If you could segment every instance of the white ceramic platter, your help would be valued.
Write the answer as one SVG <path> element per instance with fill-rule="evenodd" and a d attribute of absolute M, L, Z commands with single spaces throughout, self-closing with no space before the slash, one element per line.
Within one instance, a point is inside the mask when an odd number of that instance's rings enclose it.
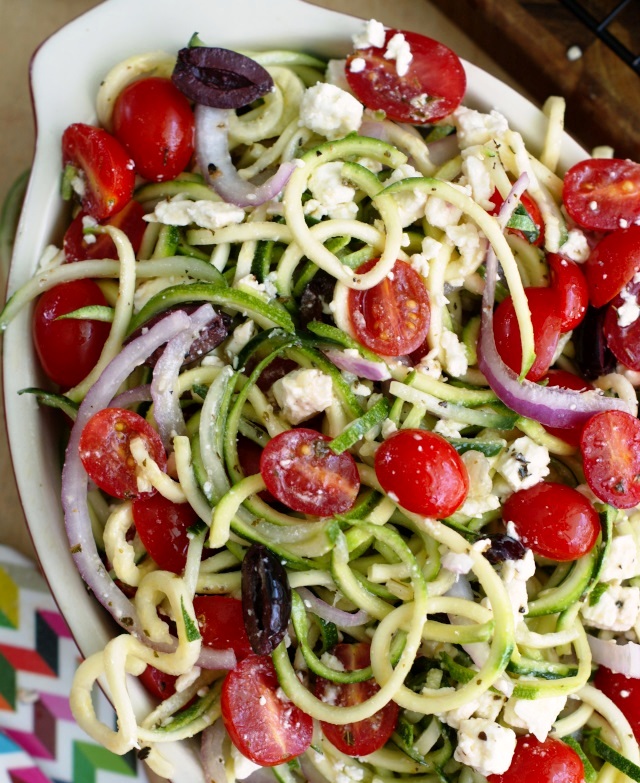
<path fill-rule="evenodd" d="M 37 128 L 37 144 L 32 174 L 19 227 L 9 281 L 10 294 L 32 276 L 45 246 L 52 242 L 60 244 L 66 212 L 58 195 L 61 169 L 60 139 L 64 128 L 74 122 L 95 122 L 95 96 L 101 80 L 114 64 L 134 54 L 161 49 L 173 52 L 186 45 L 194 31 L 209 45 L 246 49 L 291 48 L 336 58 L 349 52 L 351 35 L 361 28 L 361 21 L 296 0 L 108 0 L 60 30 L 40 47 L 33 60 L 31 78 Z M 19 490 L 27 521 L 45 576 L 83 654 L 88 655 L 100 649 L 114 633 L 114 627 L 99 605 L 86 591 L 69 554 L 60 505 L 60 444 L 49 414 L 38 407 L 32 395 L 17 395 L 20 389 L 45 384 L 31 345 L 30 311 L 23 311 L 8 327 L 4 342 L 4 391 L 10 447 Z M 521 131 L 535 153 L 539 149 L 546 122 L 541 112 L 512 89 L 476 67 L 465 63 L 468 79 L 467 104 L 485 111 L 495 107 L 507 116 L 513 129 Z M 175 783 L 200 783 L 202 776 L 193 744 L 166 748 L 176 767 Z M 584 150 L 565 136 L 560 166 L 565 169 L 586 156 Z"/>

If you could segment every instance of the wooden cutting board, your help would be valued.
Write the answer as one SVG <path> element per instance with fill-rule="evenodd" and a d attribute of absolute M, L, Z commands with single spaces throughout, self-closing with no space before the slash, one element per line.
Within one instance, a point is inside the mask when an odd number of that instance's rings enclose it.
<path fill-rule="evenodd" d="M 466 32 L 541 103 L 551 94 L 563 95 L 567 101 L 566 126 L 568 131 L 589 150 L 598 145 L 612 145 L 617 157 L 628 157 L 640 162 L 640 76 L 559 0 L 431 0 L 435 5 Z M 633 54 L 640 57 L 640 0 L 627 0 L 623 8 L 605 30 Z M 574 3 L 596 20 L 603 21 L 620 4 L 620 0 L 582 0 Z"/>

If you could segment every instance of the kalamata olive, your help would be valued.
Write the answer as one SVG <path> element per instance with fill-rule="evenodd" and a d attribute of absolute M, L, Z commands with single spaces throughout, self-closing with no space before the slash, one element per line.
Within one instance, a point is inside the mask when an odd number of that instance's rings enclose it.
<path fill-rule="evenodd" d="M 291 592 L 286 572 L 279 559 L 261 544 L 252 544 L 245 555 L 241 567 L 242 583 L 242 605 L 244 622 L 251 647 L 256 654 L 270 654 L 285 637 L 291 613 Z"/>
<path fill-rule="evenodd" d="M 573 333 L 572 338 L 575 348 L 575 359 L 583 377 L 587 379 L 592 380 L 615 370 L 616 364 L 615 357 L 608 347 L 604 331 L 604 324 L 607 308 L 596 308 L 589 306 L 583 320 Z"/>
<path fill-rule="evenodd" d="M 492 534 L 487 537 L 491 540 L 491 547 L 484 553 L 487 560 L 494 565 L 502 562 L 506 560 L 517 560 L 521 559 L 525 556 L 526 550 L 521 542 L 505 534 Z"/>
<path fill-rule="evenodd" d="M 327 307 L 333 299 L 335 284 L 335 278 L 320 269 L 314 276 L 304 289 L 300 301 L 300 316 L 301 326 L 305 327 L 312 321 L 322 321 Z"/>
<path fill-rule="evenodd" d="M 181 48 L 172 76 L 172 81 L 185 96 L 196 103 L 219 109 L 240 109 L 273 89 L 273 81 L 269 73 L 255 61 L 239 53 L 225 49 L 208 47 Z"/>

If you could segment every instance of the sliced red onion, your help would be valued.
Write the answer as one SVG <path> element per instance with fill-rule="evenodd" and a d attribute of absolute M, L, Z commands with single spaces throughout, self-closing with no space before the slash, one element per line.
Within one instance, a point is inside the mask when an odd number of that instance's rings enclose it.
<path fill-rule="evenodd" d="M 324 353 L 330 361 L 340 369 L 353 374 L 359 377 L 375 381 L 381 381 L 388 380 L 391 376 L 387 366 L 384 362 L 374 361 L 362 358 L 360 355 L 351 355 L 343 351 L 332 349 L 326 349 Z"/>
<path fill-rule="evenodd" d="M 385 142 L 389 140 L 389 135 L 384 123 L 385 122 L 368 119 L 364 119 L 358 131 L 359 135 L 377 139 Z"/>
<path fill-rule="evenodd" d="M 545 387 L 525 379 L 520 381 L 517 375 L 504 363 L 497 350 L 493 325 L 493 310 L 497 272 L 497 258 L 493 249 L 490 245 L 486 257 L 486 276 L 482 307 L 482 320 L 478 348 L 478 366 L 492 389 L 503 403 L 515 412 L 551 427 L 566 428 L 584 424 L 595 413 L 613 409 L 631 412 L 623 400 L 607 397 L 595 390 L 582 392 L 556 387 Z M 516 182 L 500 210 L 498 217 L 503 229 L 527 186 L 528 178 L 524 173 Z"/>
<path fill-rule="evenodd" d="M 196 131 L 196 152 L 198 163 L 208 183 L 224 201 L 242 207 L 255 207 L 278 196 L 288 181 L 296 166 L 294 162 L 282 162 L 273 176 L 261 185 L 255 185 L 242 178 L 233 164 L 229 150 L 228 139 L 228 110 L 218 109 L 198 104 L 195 109 Z"/>
<path fill-rule="evenodd" d="M 190 322 L 189 328 L 181 332 L 168 342 L 164 351 L 155 365 L 151 386 L 151 394 L 154 405 L 154 417 L 165 448 L 169 448 L 175 435 L 182 435 L 187 431 L 176 389 L 180 370 L 193 342 L 198 339 L 200 333 L 216 315 L 211 305 L 207 303 L 194 312 L 189 318 Z"/>
<path fill-rule="evenodd" d="M 436 166 L 440 166 L 452 159 L 459 153 L 459 141 L 456 134 L 452 133 L 442 138 L 427 144 L 430 160 Z"/>
<path fill-rule="evenodd" d="M 113 399 L 111 403 L 111 407 L 128 408 L 141 403 L 152 401 L 151 392 L 151 388 L 149 384 L 138 386 L 123 392 Z"/>
<path fill-rule="evenodd" d="M 352 613 L 341 610 L 334 607 L 317 597 L 307 588 L 302 587 L 297 589 L 298 594 L 305 604 L 318 616 L 326 621 L 334 623 L 337 627 L 353 627 L 365 624 L 369 618 L 368 614 L 363 610 Z"/>
<path fill-rule="evenodd" d="M 617 644 L 615 640 L 604 640 L 588 634 L 587 638 L 594 662 L 607 668 L 614 672 L 632 678 L 640 678 L 640 644 L 628 641 L 624 644 Z"/>
<path fill-rule="evenodd" d="M 201 741 L 200 754 L 203 770 L 205 774 L 205 779 L 217 783 L 226 783 L 227 779 L 223 746 L 226 735 L 226 731 L 222 719 L 220 718 L 203 730 Z"/>

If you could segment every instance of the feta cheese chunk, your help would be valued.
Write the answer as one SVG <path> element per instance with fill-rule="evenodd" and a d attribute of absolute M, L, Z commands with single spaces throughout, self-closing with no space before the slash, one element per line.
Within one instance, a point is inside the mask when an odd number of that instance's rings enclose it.
<path fill-rule="evenodd" d="M 460 723 L 473 717 L 480 718 L 490 721 L 496 721 L 506 699 L 501 695 L 488 690 L 476 699 L 472 700 L 453 710 L 451 710 L 439 716 L 441 720 L 452 728 L 457 729 L 460 727 Z"/>
<path fill-rule="evenodd" d="M 494 206 L 490 200 L 495 188 L 490 172 L 485 163 L 486 158 L 481 148 L 470 148 L 463 153 L 462 172 L 467 178 L 468 182 L 471 187 L 474 200 L 478 203 L 485 209 L 492 209 Z"/>
<path fill-rule="evenodd" d="M 512 697 L 506 703 L 503 715 L 504 721 L 514 728 L 521 728 L 532 734 L 541 742 L 545 741 L 560 713 L 566 705 L 567 697 L 562 695 L 531 700 Z"/>
<path fill-rule="evenodd" d="M 622 581 L 640 575 L 640 565 L 638 561 L 638 555 L 635 537 L 631 534 L 625 534 L 616 536 L 612 539 L 609 552 L 605 561 L 600 577 L 601 582 Z"/>
<path fill-rule="evenodd" d="M 312 196 L 304 205 L 304 213 L 316 219 L 321 219 L 326 216 L 333 219 L 351 219 L 356 217 L 358 208 L 354 200 L 356 189 L 344 183 L 341 176 L 343 164 L 340 160 L 324 164 L 315 169 L 309 180 L 308 188 Z"/>
<path fill-rule="evenodd" d="M 516 733 L 511 729 L 505 728 L 492 721 L 481 718 L 474 718 L 461 721 L 458 731 L 458 744 L 454 753 L 454 759 L 459 762 L 468 765 L 485 777 L 494 774 L 502 774 L 509 769 L 516 746 Z"/>
<path fill-rule="evenodd" d="M 456 126 L 458 142 L 461 149 L 475 145 L 483 145 L 494 139 L 500 139 L 508 130 L 508 120 L 501 114 L 493 109 L 488 115 L 463 106 L 459 106 L 452 115 Z"/>
<path fill-rule="evenodd" d="M 332 379 L 327 375 L 316 369 L 299 369 L 289 373 L 274 383 L 272 390 L 273 394 L 285 417 L 292 424 L 298 424 L 327 409 L 333 403 L 333 388 Z"/>
<path fill-rule="evenodd" d="M 620 291 L 620 295 L 623 300 L 623 304 L 617 308 L 617 318 L 618 326 L 623 328 L 632 325 L 640 316 L 640 308 L 635 294 L 630 291 L 626 286 Z"/>
<path fill-rule="evenodd" d="M 478 517 L 489 511 L 499 508 L 500 504 L 499 498 L 492 492 L 493 484 L 490 473 L 491 464 L 488 458 L 480 452 L 475 450 L 469 450 L 460 456 L 467 470 L 469 478 L 469 489 L 463 505 L 458 509 L 458 513 L 474 518 Z"/>
<path fill-rule="evenodd" d="M 373 47 L 376 48 L 382 48 L 385 43 L 386 35 L 385 28 L 383 24 L 374 19 L 370 19 L 364 24 L 364 28 L 362 32 L 351 37 L 355 48 L 360 49 Z"/>
<path fill-rule="evenodd" d="M 527 549 L 524 557 L 519 560 L 507 560 L 502 564 L 501 574 L 509 600 L 511 604 L 515 623 L 521 622 L 528 608 L 527 580 L 534 576 L 536 568 L 535 559 L 531 550 Z"/>
<path fill-rule="evenodd" d="M 640 587 L 625 587 L 617 585 L 610 585 L 600 597 L 596 604 L 592 606 L 587 603 L 581 607 L 581 613 L 585 624 L 598 629 L 614 631 L 628 631 L 635 625 L 640 611 Z"/>
<path fill-rule="evenodd" d="M 406 41 L 405 36 L 401 33 L 396 33 L 389 41 L 386 49 L 384 53 L 384 58 L 390 60 L 396 60 L 396 71 L 399 76 L 405 76 L 409 70 L 409 66 L 413 58 L 409 43 Z"/>
<path fill-rule="evenodd" d="M 550 458 L 548 450 L 544 447 L 537 444 L 526 435 L 515 440 L 501 456 L 496 464 L 496 470 L 503 477 L 513 491 L 531 487 L 540 482 L 549 472 L 549 466 Z"/>
<path fill-rule="evenodd" d="M 399 210 L 401 225 L 404 227 L 408 226 L 420 219 L 424 216 L 424 210 L 427 199 L 426 194 L 418 190 L 410 190 L 401 193 L 393 194 L 393 198 Z M 414 167 L 409 164 L 403 164 L 393 171 L 386 184 L 390 185 L 403 179 L 423 176 Z"/>
<path fill-rule="evenodd" d="M 237 355 L 255 334 L 256 330 L 253 320 L 249 319 L 245 323 L 240 325 L 235 328 L 231 336 L 224 347 L 225 354 L 229 360 L 233 362 Z"/>
<path fill-rule="evenodd" d="M 586 237 L 582 231 L 578 229 L 569 229 L 567 238 L 564 243 L 560 246 L 559 251 L 562 255 L 578 263 L 582 263 L 587 260 L 590 254 L 590 249 Z"/>
<path fill-rule="evenodd" d="M 206 200 L 192 201 L 182 196 L 178 196 L 171 199 L 159 202 L 152 213 L 144 216 L 144 220 L 168 225 L 183 226 L 194 224 L 203 228 L 214 230 L 233 224 L 239 224 L 245 219 L 245 213 L 243 209 L 232 204 Z"/>
<path fill-rule="evenodd" d="M 458 378 L 466 374 L 468 369 L 468 362 L 465 344 L 460 342 L 456 334 L 452 331 L 444 330 L 441 336 L 441 344 L 444 355 L 444 368 L 449 375 Z"/>
<path fill-rule="evenodd" d="M 445 233 L 447 237 L 457 248 L 460 254 L 463 267 L 461 271 L 463 278 L 469 274 L 476 271 L 477 267 L 483 262 L 487 245 L 487 241 L 485 237 L 481 236 L 476 226 L 470 223 L 461 223 L 461 224 L 445 227 Z"/>
<path fill-rule="evenodd" d="M 243 755 L 232 742 L 231 744 L 231 757 L 234 769 L 234 775 L 236 780 L 244 780 L 250 776 L 254 772 L 262 768 L 261 766 L 255 763 Z"/>
<path fill-rule="evenodd" d="M 330 140 L 338 139 L 359 128 L 362 121 L 363 105 L 351 94 L 332 84 L 319 82 L 305 91 L 300 104 L 299 124 Z"/>

